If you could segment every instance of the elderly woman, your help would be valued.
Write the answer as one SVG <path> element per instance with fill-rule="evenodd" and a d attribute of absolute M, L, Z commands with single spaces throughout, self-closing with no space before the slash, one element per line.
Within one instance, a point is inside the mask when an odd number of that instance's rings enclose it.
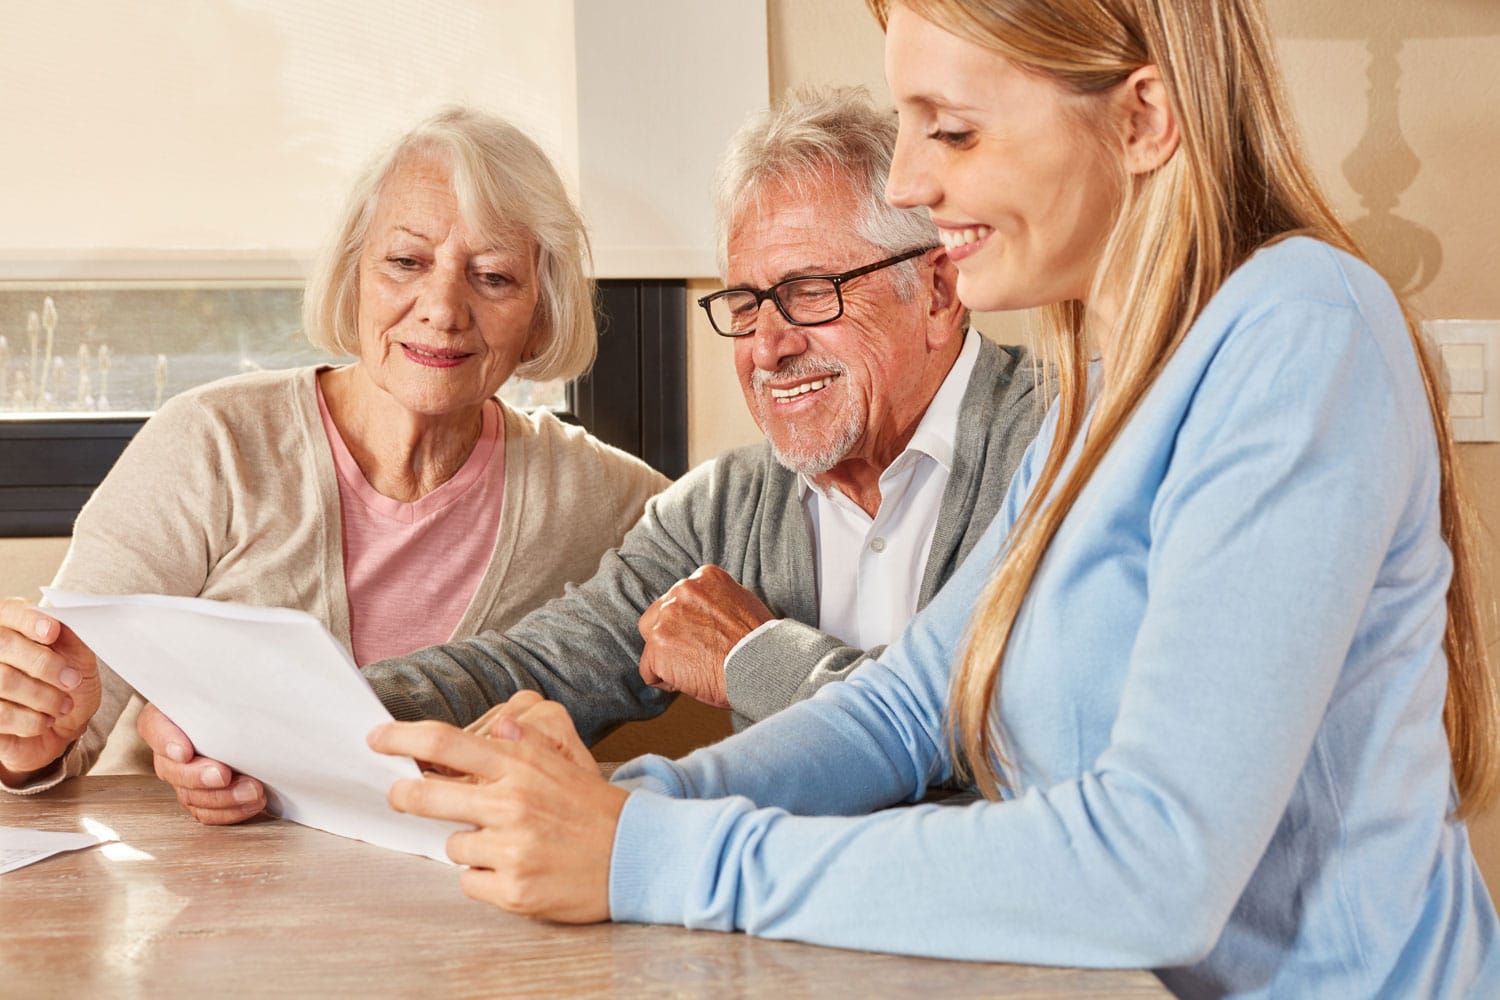
<path fill-rule="evenodd" d="M 511 375 L 538 380 L 577 377 L 594 359 L 595 337 L 586 233 L 552 164 L 532 140 L 502 119 L 454 108 L 425 121 L 373 162 L 358 181 L 305 297 L 305 326 L 317 347 L 357 359 L 350 365 L 252 374 L 223 380 L 171 399 L 140 431 L 80 515 L 57 587 L 93 593 L 147 592 L 299 608 L 319 617 L 361 664 L 487 629 L 501 629 L 592 571 L 666 481 L 659 473 L 545 412 L 518 413 L 495 396 Z M 132 692 L 63 625 L 22 601 L 0 603 L 0 779 L 8 790 L 37 791 L 91 767 Z M 204 822 L 231 822 L 253 815 L 265 804 L 260 784 L 194 754 L 186 737 L 148 705 L 139 727 L 157 752 L 156 771 L 176 786 L 183 804 Z"/>

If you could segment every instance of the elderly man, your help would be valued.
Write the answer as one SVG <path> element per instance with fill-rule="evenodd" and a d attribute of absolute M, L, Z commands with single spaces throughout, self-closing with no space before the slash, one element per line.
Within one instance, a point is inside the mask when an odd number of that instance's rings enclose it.
<path fill-rule="evenodd" d="M 619 722 L 658 715 L 676 691 L 734 712 L 736 726 L 762 718 L 846 675 L 867 655 L 890 641 L 950 575 L 995 513 L 1018 460 L 1037 429 L 1042 410 L 1022 350 L 996 346 L 966 328 L 966 315 L 955 294 L 955 271 L 926 214 L 893 209 L 882 198 L 896 132 L 895 117 L 875 110 L 861 90 L 801 97 L 745 126 L 732 143 L 719 176 L 720 261 L 727 290 L 700 300 L 717 332 L 734 339 L 734 362 L 746 400 L 767 441 L 701 465 L 658 497 L 593 578 L 501 634 L 491 633 L 372 665 L 365 674 L 396 718 L 438 718 L 464 725 L 520 689 L 535 689 L 567 706 L 584 740 L 594 742 Z"/>
<path fill-rule="evenodd" d="M 767 441 L 706 462 L 659 495 L 593 577 L 508 628 L 369 665 L 364 674 L 394 717 L 468 724 L 521 689 L 533 689 L 566 706 L 583 740 L 592 744 L 621 722 L 656 716 L 678 691 L 733 712 L 736 727 L 760 719 L 846 675 L 895 636 L 952 573 L 995 514 L 1043 412 L 1022 350 L 997 346 L 970 330 L 955 291 L 956 272 L 927 214 L 891 208 L 882 197 L 896 135 L 895 116 L 875 110 L 862 90 L 802 97 L 748 124 L 734 140 L 719 176 L 720 256 L 727 290 L 700 300 L 717 332 L 734 339 L 735 365 L 746 400 Z M 260 796 L 231 802 L 223 786 L 178 790 L 189 810 L 212 822 L 230 821 L 226 809 L 253 816 L 265 803 Z M 142 733 L 157 751 L 182 735 L 160 716 L 142 721 Z"/>

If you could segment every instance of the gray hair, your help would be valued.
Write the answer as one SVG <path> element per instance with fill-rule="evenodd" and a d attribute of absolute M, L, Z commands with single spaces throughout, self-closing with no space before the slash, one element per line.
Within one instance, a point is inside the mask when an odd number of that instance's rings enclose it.
<path fill-rule="evenodd" d="M 717 255 L 721 278 L 727 274 L 728 238 L 735 221 L 749 208 L 758 208 L 766 192 L 780 189 L 802 192 L 808 183 L 836 177 L 847 182 L 862 207 L 854 226 L 858 237 L 893 254 L 940 243 L 936 228 L 925 209 L 897 209 L 885 201 L 884 193 L 897 137 L 897 121 L 894 111 L 877 109 L 865 87 L 803 88 L 783 100 L 778 107 L 752 116 L 731 139 L 716 176 Z M 917 277 L 916 261 L 907 261 L 892 270 L 903 299 L 915 292 Z"/>
<path fill-rule="evenodd" d="M 322 252 L 305 289 L 303 307 L 304 329 L 314 346 L 331 354 L 358 354 L 359 261 L 381 187 L 399 167 L 415 159 L 433 158 L 446 163 L 461 216 L 496 246 L 515 246 L 518 238 L 535 244 L 539 294 L 535 327 L 542 337 L 514 374 L 535 381 L 576 378 L 591 366 L 596 350 L 591 251 L 582 218 L 568 196 L 555 167 L 538 145 L 515 126 L 496 115 L 453 105 L 423 121 L 374 158 L 355 181 L 336 226 L 334 238 Z"/>

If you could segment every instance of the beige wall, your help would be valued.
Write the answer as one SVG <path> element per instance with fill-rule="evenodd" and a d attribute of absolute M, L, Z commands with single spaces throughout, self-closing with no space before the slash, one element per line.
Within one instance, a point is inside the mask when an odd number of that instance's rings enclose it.
<path fill-rule="evenodd" d="M 69 540 L 65 538 L 43 538 L 39 539 L 0 539 L 0 597 L 16 596 L 36 601 L 39 597 L 38 588 L 50 583 L 61 561 Z"/>
<path fill-rule="evenodd" d="M 1500 141 L 1500 3 L 1489 0 L 1266 0 L 1291 94 L 1314 166 L 1340 211 L 1363 236 L 1378 264 L 1413 295 L 1414 304 L 1425 318 L 1500 318 L 1500 195 L 1496 183 Z M 888 100 L 882 74 L 880 33 L 860 0 L 769 0 L 772 93 L 810 83 L 861 83 Z M 1461 445 L 1461 456 L 1484 528 L 1490 608 L 1500 587 L 1500 444 Z M 1500 888 L 1500 811 L 1474 825 L 1476 848 L 1493 887 Z M 980 326 L 1000 339 L 1020 339 L 1014 317 L 983 317 Z M 1490 653 L 1500 659 L 1500 629 L 1492 614 Z"/>

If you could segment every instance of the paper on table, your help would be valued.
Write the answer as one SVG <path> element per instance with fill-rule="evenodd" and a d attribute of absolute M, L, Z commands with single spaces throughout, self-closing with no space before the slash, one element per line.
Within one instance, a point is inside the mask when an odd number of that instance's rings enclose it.
<path fill-rule="evenodd" d="M 392 720 L 345 650 L 318 620 L 301 611 L 159 595 L 88 595 L 43 588 L 48 613 L 67 624 L 114 670 L 185 732 L 200 753 L 264 782 L 271 812 L 291 821 L 376 845 L 447 861 L 443 842 L 459 825 L 394 812 L 385 800 L 393 780 L 420 775 L 413 760 L 379 755 L 365 744 L 370 728 Z"/>
<path fill-rule="evenodd" d="M 24 828 L 0 827 L 0 875 L 44 859 L 56 854 L 89 847 L 105 842 L 107 838 L 88 833 L 42 831 Z"/>

